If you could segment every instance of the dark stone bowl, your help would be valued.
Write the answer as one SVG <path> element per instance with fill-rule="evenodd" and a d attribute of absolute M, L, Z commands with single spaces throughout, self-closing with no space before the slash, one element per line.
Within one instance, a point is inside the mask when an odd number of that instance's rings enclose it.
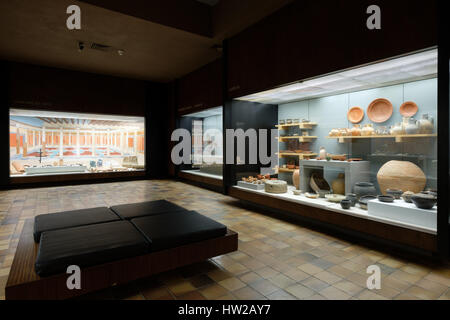
<path fill-rule="evenodd" d="M 403 193 L 403 191 L 398 189 L 387 189 L 386 192 L 387 195 L 390 196 L 394 197 L 396 199 L 400 199 Z"/>
<path fill-rule="evenodd" d="M 368 210 L 368 201 L 373 200 L 378 198 L 375 196 L 369 195 L 365 195 L 367 196 L 362 196 L 359 201 L 360 207 L 365 210 Z"/>
<path fill-rule="evenodd" d="M 437 202 L 437 198 L 435 195 L 418 193 L 420 194 L 414 194 L 411 198 L 411 199 L 416 206 L 421 209 L 425 209 L 429 210 L 433 208 Z"/>
<path fill-rule="evenodd" d="M 390 195 L 384 196 L 386 195 L 379 195 L 378 198 L 379 201 L 382 202 L 390 203 L 394 202 L 394 197 Z"/>

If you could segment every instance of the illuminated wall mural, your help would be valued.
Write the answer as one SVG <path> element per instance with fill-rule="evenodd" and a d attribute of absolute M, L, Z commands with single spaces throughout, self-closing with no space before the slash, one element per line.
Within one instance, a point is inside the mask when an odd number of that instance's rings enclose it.
<path fill-rule="evenodd" d="M 68 113 L 11 109 L 10 114 L 10 176 L 28 176 L 61 174 L 111 172 L 145 170 L 145 119 L 141 117 L 117 116 Z"/>

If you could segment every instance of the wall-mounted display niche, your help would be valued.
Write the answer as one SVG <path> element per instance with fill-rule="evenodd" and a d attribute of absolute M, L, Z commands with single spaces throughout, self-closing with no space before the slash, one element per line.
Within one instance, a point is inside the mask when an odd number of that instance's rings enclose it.
<path fill-rule="evenodd" d="M 15 109 L 10 109 L 10 177 L 26 177 L 33 176 L 96 173 L 127 171 L 145 171 L 145 119 L 141 117 L 106 115 L 83 114 Z"/>
<path fill-rule="evenodd" d="M 210 178 L 218 179 L 222 179 L 223 157 L 223 122 L 222 107 L 216 107 L 199 112 L 188 114 L 181 117 L 179 127 L 186 129 L 190 132 L 192 140 L 191 164 L 184 164 L 180 167 L 181 171 Z"/>
<path fill-rule="evenodd" d="M 334 211 L 432 233 L 436 233 L 437 213 L 437 82 L 437 50 L 433 49 L 327 75 L 239 98 L 240 100 L 279 105 L 277 123 L 279 146 L 278 154 L 279 162 L 270 178 L 286 181 L 288 188 L 279 188 L 275 194 L 268 188 L 256 188 L 252 191 Z M 264 183 L 268 177 L 258 176 Z"/>

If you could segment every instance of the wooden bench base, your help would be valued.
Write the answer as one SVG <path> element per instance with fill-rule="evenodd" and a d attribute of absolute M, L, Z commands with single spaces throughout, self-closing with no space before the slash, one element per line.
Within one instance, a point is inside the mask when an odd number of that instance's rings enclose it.
<path fill-rule="evenodd" d="M 70 274 L 60 274 L 44 278 L 39 276 L 35 273 L 34 266 L 39 245 L 33 241 L 33 219 L 29 219 L 25 223 L 12 265 L 5 290 L 5 300 L 25 300 L 66 299 L 118 285 L 180 267 L 203 261 L 209 258 L 236 251 L 238 247 L 238 234 L 230 229 L 224 236 L 144 255 L 125 259 L 81 269 L 81 289 L 68 290 L 66 283 Z"/>

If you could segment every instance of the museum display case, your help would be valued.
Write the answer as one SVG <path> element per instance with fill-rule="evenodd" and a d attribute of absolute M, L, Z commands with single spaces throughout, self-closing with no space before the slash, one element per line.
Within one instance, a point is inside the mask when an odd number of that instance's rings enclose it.
<path fill-rule="evenodd" d="M 144 117 L 89 114 L 15 109 L 10 109 L 9 130 L 10 178 L 76 174 L 89 174 L 119 172 L 144 171 L 146 163 L 145 152 L 145 121 Z"/>
<path fill-rule="evenodd" d="M 429 49 L 321 76 L 238 98 L 234 101 L 277 106 L 277 122 L 278 160 L 271 173 L 253 172 L 243 177 L 233 177 L 231 194 L 236 196 L 237 190 L 251 192 L 252 195 L 241 197 L 247 200 L 268 197 L 274 202 L 282 199 L 286 204 L 275 205 L 281 209 L 289 209 L 292 203 L 299 204 L 301 209 L 314 208 L 322 210 L 311 218 L 319 218 L 323 212 L 323 221 L 331 222 L 334 218 L 324 212 L 331 212 L 361 219 L 341 224 L 353 224 L 360 232 L 370 227 L 356 226 L 362 219 L 404 229 L 417 231 L 429 238 L 437 234 L 437 210 L 438 184 L 437 167 L 438 163 L 437 110 L 437 49 Z M 387 234 L 388 227 L 380 233 Z M 420 246 L 425 247 L 423 240 Z"/>
<path fill-rule="evenodd" d="M 222 180 L 223 172 L 223 116 L 222 107 L 217 107 L 202 111 L 185 115 L 180 118 L 180 127 L 188 130 L 191 136 L 191 163 L 181 165 L 180 172 L 211 179 Z"/>

